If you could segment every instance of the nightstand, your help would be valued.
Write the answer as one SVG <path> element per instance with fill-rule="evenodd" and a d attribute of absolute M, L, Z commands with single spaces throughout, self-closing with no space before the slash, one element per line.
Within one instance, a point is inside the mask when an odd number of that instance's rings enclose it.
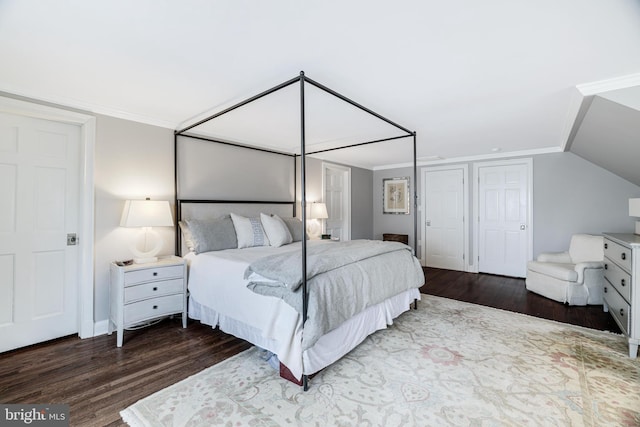
<path fill-rule="evenodd" d="M 156 262 L 123 266 L 118 266 L 115 262 L 111 264 L 110 273 L 110 315 L 108 329 L 109 336 L 115 328 L 117 332 L 117 346 L 121 348 L 123 341 L 123 333 L 125 328 L 140 326 L 149 321 L 175 314 L 181 314 L 183 327 L 187 327 L 186 273 L 187 269 L 185 260 L 176 256 L 161 258 Z"/>

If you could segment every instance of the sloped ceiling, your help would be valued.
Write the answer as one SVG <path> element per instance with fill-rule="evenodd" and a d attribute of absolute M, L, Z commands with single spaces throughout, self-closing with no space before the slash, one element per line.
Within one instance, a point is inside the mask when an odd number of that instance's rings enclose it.
<path fill-rule="evenodd" d="M 299 71 L 417 133 L 419 159 L 442 161 L 488 156 L 561 151 L 568 146 L 585 156 L 600 156 L 581 147 L 588 129 L 575 127 L 575 120 L 587 117 L 584 109 L 576 110 L 576 86 L 640 73 L 640 3 L 636 0 L 547 0 L 532 2 L 504 0 L 446 2 L 429 0 L 357 0 L 345 1 L 243 0 L 225 1 L 193 0 L 85 1 L 0 0 L 0 91 L 93 112 L 175 128 L 294 77 Z M 361 166 L 373 168 L 410 161 L 412 150 L 372 151 L 357 156 Z M 247 124 L 267 131 L 278 126 L 267 114 L 254 114 Z"/>
<path fill-rule="evenodd" d="M 595 96 L 591 99 L 573 140 L 570 145 L 570 151 L 608 170 L 633 183 L 640 186 L 640 86 L 605 92 Z"/>

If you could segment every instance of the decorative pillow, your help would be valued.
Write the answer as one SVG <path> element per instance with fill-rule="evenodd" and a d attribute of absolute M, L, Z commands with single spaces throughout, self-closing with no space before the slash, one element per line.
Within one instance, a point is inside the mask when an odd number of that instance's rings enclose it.
<path fill-rule="evenodd" d="M 231 219 L 237 235 L 238 248 L 243 248 L 259 246 L 269 246 L 270 244 L 269 240 L 264 231 L 260 218 L 248 218 L 231 213 Z"/>
<path fill-rule="evenodd" d="M 279 247 L 285 244 L 289 244 L 293 241 L 291 233 L 282 219 L 275 214 L 271 216 L 263 213 L 260 214 L 260 219 L 265 232 L 271 245 L 275 247 Z"/>
<path fill-rule="evenodd" d="M 283 222 L 285 223 L 291 234 L 293 242 L 301 241 L 304 236 L 304 233 L 302 229 L 302 223 L 300 219 L 293 217 L 289 217 L 287 218 L 282 218 Z"/>
<path fill-rule="evenodd" d="M 185 241 L 187 248 L 197 254 L 203 252 L 214 251 L 237 248 L 238 247 L 235 229 L 230 217 L 226 216 L 221 218 L 209 220 L 198 220 L 192 219 L 179 222 Z"/>

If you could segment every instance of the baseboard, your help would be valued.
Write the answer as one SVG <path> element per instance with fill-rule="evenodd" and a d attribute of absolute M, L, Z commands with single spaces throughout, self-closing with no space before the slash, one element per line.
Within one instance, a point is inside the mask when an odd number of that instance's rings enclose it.
<path fill-rule="evenodd" d="M 107 320 L 102 320 L 104 321 L 99 321 L 94 323 L 94 336 L 98 336 L 107 334 L 108 332 L 108 325 L 109 321 Z"/>

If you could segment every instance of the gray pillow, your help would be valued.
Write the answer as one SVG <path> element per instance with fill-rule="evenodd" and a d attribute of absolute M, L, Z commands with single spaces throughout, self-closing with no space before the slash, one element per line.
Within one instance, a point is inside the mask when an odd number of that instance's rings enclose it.
<path fill-rule="evenodd" d="M 194 219 L 182 221 L 179 223 L 182 230 L 187 248 L 197 254 L 204 252 L 237 248 L 237 240 L 236 233 L 231 218 L 227 216 L 226 217 L 209 220 L 196 220 Z"/>
<path fill-rule="evenodd" d="M 300 219 L 293 217 L 284 217 L 280 219 L 282 219 L 287 226 L 292 236 L 292 242 L 301 241 L 304 235 L 302 228 L 302 223 Z"/>

